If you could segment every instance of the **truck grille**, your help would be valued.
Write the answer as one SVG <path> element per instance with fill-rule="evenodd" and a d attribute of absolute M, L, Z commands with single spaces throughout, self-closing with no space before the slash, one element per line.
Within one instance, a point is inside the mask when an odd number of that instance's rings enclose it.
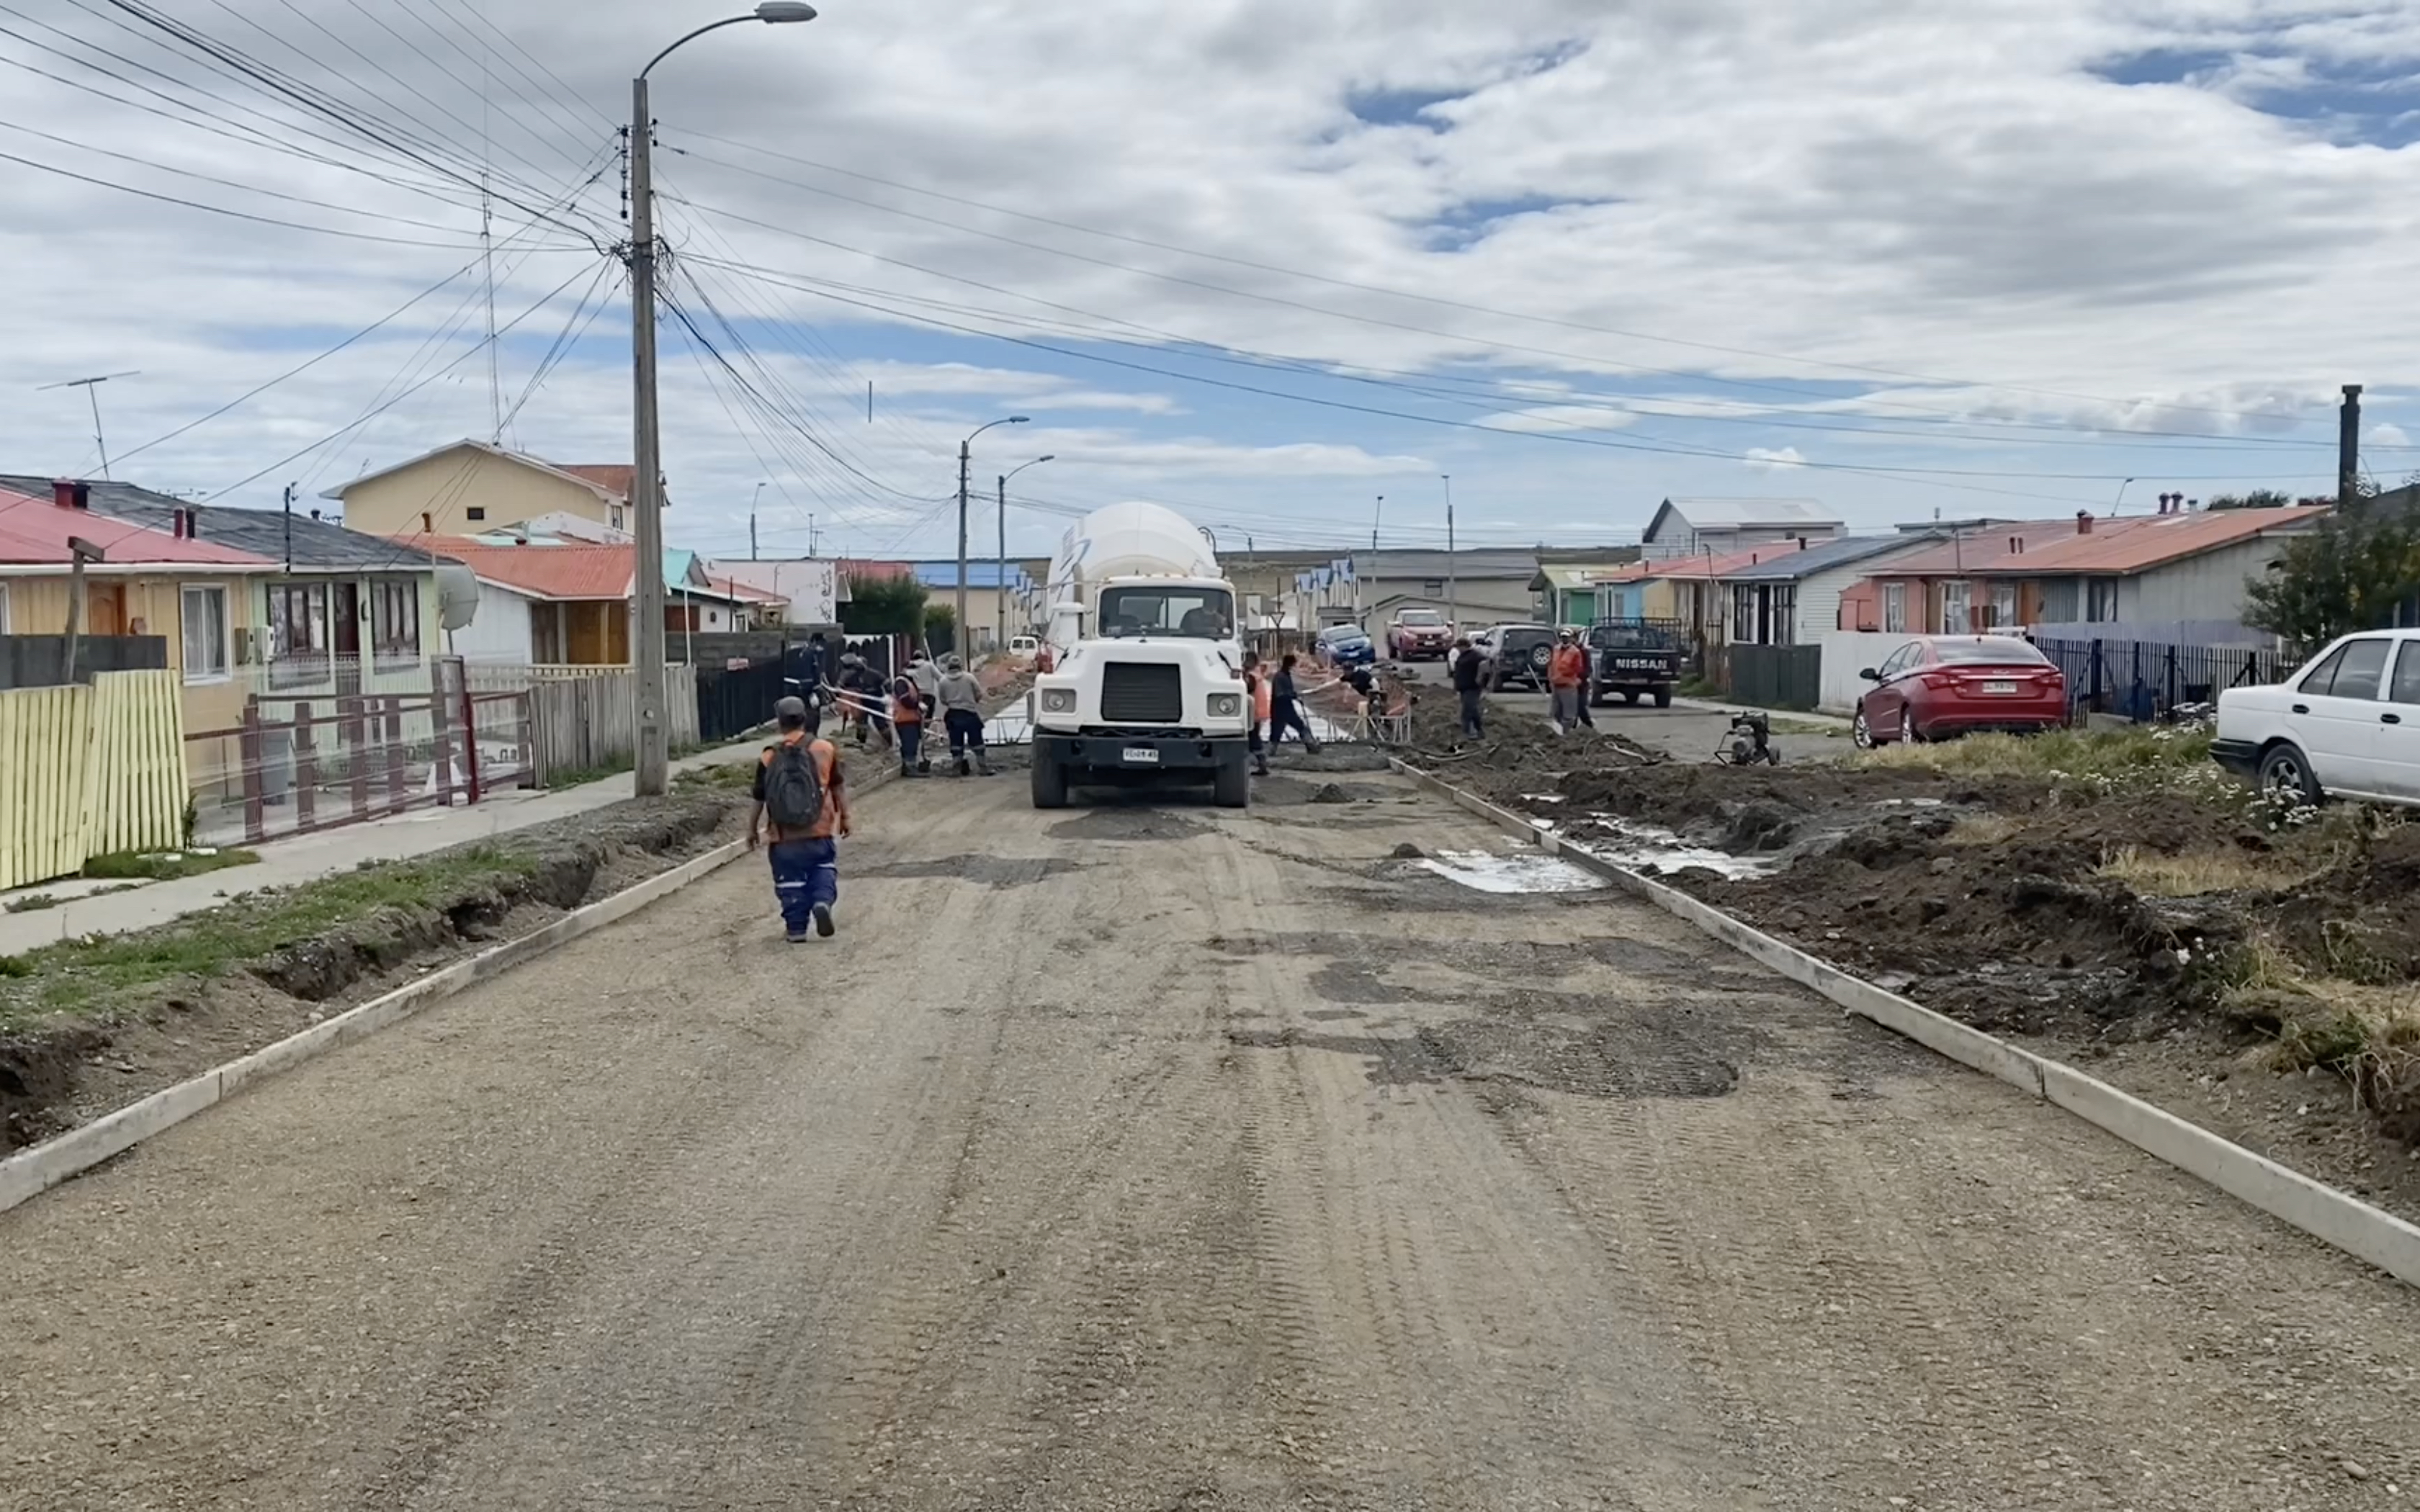
<path fill-rule="evenodd" d="M 1104 668 L 1100 717 L 1111 725 L 1169 725 L 1178 723 L 1183 717 L 1182 673 L 1176 665 L 1110 661 Z"/>

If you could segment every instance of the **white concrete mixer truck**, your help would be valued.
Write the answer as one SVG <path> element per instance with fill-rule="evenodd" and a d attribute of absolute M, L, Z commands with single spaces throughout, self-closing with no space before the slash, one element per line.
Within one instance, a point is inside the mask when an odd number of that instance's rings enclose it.
<path fill-rule="evenodd" d="M 1207 782 L 1220 807 L 1248 805 L 1250 702 L 1244 680 L 1236 596 L 1203 535 L 1183 517 L 1160 505 L 1129 502 L 1094 511 L 1066 532 L 1047 583 L 1049 620 L 1043 645 L 1051 670 L 1037 676 L 1030 703 L 1033 734 L 1032 799 L 1036 809 L 1066 806 L 1071 787 Z"/>

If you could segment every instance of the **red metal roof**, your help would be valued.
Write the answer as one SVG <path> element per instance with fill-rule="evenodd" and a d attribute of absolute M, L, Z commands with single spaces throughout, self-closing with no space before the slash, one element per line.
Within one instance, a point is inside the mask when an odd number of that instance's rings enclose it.
<path fill-rule="evenodd" d="M 627 501 L 634 485 L 635 469 L 632 465 L 552 464 L 559 471 L 580 478 L 621 496 Z"/>
<path fill-rule="evenodd" d="M 461 538 L 412 537 L 418 547 L 436 549 L 472 568 L 476 577 L 526 595 L 550 600 L 627 600 L 634 578 L 635 548 L 629 545 L 536 542 L 520 546 L 494 546 Z"/>
<path fill-rule="evenodd" d="M 2092 517 L 2090 531 L 2084 531 L 2076 517 L 1999 524 L 1886 566 L 1871 575 L 1878 579 L 1955 576 L 2027 576 L 2071 574 L 2130 574 L 2253 539 L 2270 532 L 2305 529 L 2327 512 L 2323 507 L 2208 511 L 2117 518 Z"/>
<path fill-rule="evenodd" d="M 268 559 L 209 541 L 181 538 L 168 531 L 154 530 L 85 510 L 60 507 L 54 501 L 0 489 L 0 563 L 69 565 L 72 561 L 69 539 L 79 536 L 102 548 L 109 564 L 148 564 L 258 569 L 276 565 Z"/>

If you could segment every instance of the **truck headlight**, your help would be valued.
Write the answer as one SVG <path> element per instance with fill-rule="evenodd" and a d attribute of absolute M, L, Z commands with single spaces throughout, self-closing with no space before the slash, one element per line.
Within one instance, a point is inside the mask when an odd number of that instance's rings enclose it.
<path fill-rule="evenodd" d="M 1045 689 L 1041 695 L 1041 707 L 1045 713 L 1063 714 L 1075 712 L 1077 704 L 1077 691 L 1069 688 Z"/>
<path fill-rule="evenodd" d="M 1209 712 L 1215 717 L 1233 717 L 1240 715 L 1242 707 L 1241 696 L 1236 694 L 1212 694 L 1208 701 Z"/>

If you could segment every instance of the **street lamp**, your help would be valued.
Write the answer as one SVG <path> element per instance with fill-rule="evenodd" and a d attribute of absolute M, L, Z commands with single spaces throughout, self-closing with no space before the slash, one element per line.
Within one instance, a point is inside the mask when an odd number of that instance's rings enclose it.
<path fill-rule="evenodd" d="M 2122 508 L 2123 496 L 2127 487 L 2137 479 L 2133 477 L 2123 479 L 2118 487 L 2111 514 L 2111 517 L 2115 518 Z"/>
<path fill-rule="evenodd" d="M 958 497 L 958 543 L 954 639 L 962 656 L 967 654 L 969 504 L 970 449 L 972 439 L 998 425 L 1029 424 L 1030 416 L 1014 415 L 985 424 L 968 436 L 961 443 Z"/>
<path fill-rule="evenodd" d="M 771 24 L 803 23 L 816 19 L 815 8 L 797 0 L 765 0 L 752 12 L 715 22 L 686 34 L 654 56 L 632 82 L 632 118 L 628 130 L 632 230 L 628 255 L 631 276 L 634 410 L 633 476 L 630 501 L 636 518 L 635 568 L 637 625 L 633 651 L 637 662 L 634 788 L 639 796 L 661 795 L 667 790 L 669 752 L 665 681 L 666 642 L 661 480 L 658 415 L 655 288 L 657 248 L 652 227 L 651 117 L 647 76 L 669 54 L 707 32 L 752 21 Z"/>
<path fill-rule="evenodd" d="M 1010 480 L 1028 468 L 1055 460 L 1055 455 L 1044 455 L 998 476 L 999 530 L 996 589 L 1001 608 L 1001 638 L 1004 646 L 1008 637 L 1006 599 L 1008 580 L 1005 572 L 1005 528 L 1006 488 Z"/>
<path fill-rule="evenodd" d="M 1448 540 L 1447 552 L 1449 612 L 1449 623 L 1459 631 L 1458 594 L 1454 529 L 1454 515 L 1450 474 L 1441 474 L 1444 490 Z"/>

